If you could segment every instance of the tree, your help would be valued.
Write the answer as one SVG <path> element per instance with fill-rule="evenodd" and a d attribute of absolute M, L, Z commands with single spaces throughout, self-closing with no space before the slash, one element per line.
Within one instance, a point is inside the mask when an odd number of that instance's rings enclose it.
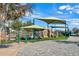
<path fill-rule="evenodd" d="M 26 21 L 28 22 L 23 23 L 23 26 L 28 26 L 33 25 L 31 21 Z"/>
<path fill-rule="evenodd" d="M 0 17 L 1 19 L 0 20 L 2 23 L 4 30 L 6 28 L 6 24 L 5 26 L 6 22 L 10 21 L 8 20 L 12 20 L 12 21 L 16 22 L 16 20 L 17 20 L 23 16 L 25 15 L 26 11 L 27 11 L 31 12 L 28 10 L 31 10 L 31 5 L 29 4 L 22 5 L 20 4 L 17 5 L 16 3 L 0 3 Z M 7 27 L 8 29 L 9 27 L 10 26 Z M 9 30 L 8 32 L 10 32 Z M 8 24 L 9 24 L 9 23 L 8 22 Z M 10 41 L 10 38 L 9 39 Z"/>
<path fill-rule="evenodd" d="M 79 29 L 78 28 L 74 28 L 71 30 L 75 33 L 73 34 L 78 34 L 79 33 Z"/>
<path fill-rule="evenodd" d="M 22 21 L 16 20 L 17 21 L 13 23 L 11 27 L 13 29 L 19 31 L 20 29 L 21 26 L 22 28 Z"/>

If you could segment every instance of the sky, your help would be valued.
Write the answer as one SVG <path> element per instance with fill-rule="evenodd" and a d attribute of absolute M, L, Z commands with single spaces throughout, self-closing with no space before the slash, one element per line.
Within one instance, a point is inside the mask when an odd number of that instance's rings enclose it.
<path fill-rule="evenodd" d="M 21 20 L 25 22 L 25 21 L 32 20 L 32 19 L 38 17 L 36 18 L 43 17 L 54 17 L 59 18 L 63 20 L 66 20 L 68 25 L 69 25 L 70 30 L 71 29 L 75 27 L 79 28 L 79 3 L 33 3 L 32 5 L 33 15 L 32 13 L 31 18 L 26 16 L 22 17 Z M 48 24 L 44 22 L 39 20 L 35 20 L 35 23 L 36 25 L 45 26 Z M 26 13 L 27 16 L 29 13 Z"/>

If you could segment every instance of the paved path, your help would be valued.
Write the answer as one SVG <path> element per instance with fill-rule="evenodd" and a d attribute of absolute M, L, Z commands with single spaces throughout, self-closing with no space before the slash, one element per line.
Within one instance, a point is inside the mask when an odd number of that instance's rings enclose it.
<path fill-rule="evenodd" d="M 54 41 L 50 40 L 48 41 L 42 41 L 31 44 L 33 45 L 28 45 L 22 49 L 21 49 L 17 55 L 20 56 L 79 56 L 79 46 L 76 45 L 78 44 L 64 41 Z"/>
<path fill-rule="evenodd" d="M 67 41 L 78 42 L 79 42 L 79 36 L 70 36 L 67 40 Z"/>
<path fill-rule="evenodd" d="M 0 45 L 0 56 L 16 56 L 16 55 L 19 51 L 21 49 L 24 47 L 25 47 L 26 44 L 22 42 L 20 44 L 20 48 L 18 47 L 18 43 L 14 43 L 10 45 Z"/>

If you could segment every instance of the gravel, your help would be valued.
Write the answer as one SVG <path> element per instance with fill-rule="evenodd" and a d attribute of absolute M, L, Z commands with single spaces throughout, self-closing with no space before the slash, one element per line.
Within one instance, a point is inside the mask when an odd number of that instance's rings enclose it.
<path fill-rule="evenodd" d="M 63 42 L 59 41 L 54 41 L 51 40 L 47 41 L 42 41 L 34 43 L 33 44 L 28 46 L 28 45 L 21 50 L 17 55 L 18 56 L 79 56 L 79 46 L 76 45 L 78 44 L 73 43 L 69 43 L 65 42 L 61 41 Z"/>

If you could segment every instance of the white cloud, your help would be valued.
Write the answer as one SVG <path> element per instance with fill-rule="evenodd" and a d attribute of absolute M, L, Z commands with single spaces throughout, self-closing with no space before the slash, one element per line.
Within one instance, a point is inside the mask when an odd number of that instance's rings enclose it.
<path fill-rule="evenodd" d="M 63 19 L 67 21 L 68 26 L 70 30 L 75 27 L 77 26 L 78 28 L 79 24 L 79 19 L 77 18 L 72 18 L 68 19 Z"/>
<path fill-rule="evenodd" d="M 79 8 L 79 5 L 75 5 L 74 8 Z"/>
<path fill-rule="evenodd" d="M 74 12 L 70 11 L 68 12 L 71 14 Z"/>
<path fill-rule="evenodd" d="M 79 25 L 79 23 L 71 23 L 74 25 Z"/>
<path fill-rule="evenodd" d="M 60 10 L 66 10 L 64 9 L 68 10 L 71 10 L 73 8 L 69 5 L 62 5 L 64 6 L 60 6 L 59 9 Z"/>
<path fill-rule="evenodd" d="M 72 9 L 73 13 L 79 14 L 79 9 L 73 9 L 73 11 Z"/>
<path fill-rule="evenodd" d="M 35 14 L 36 15 L 31 15 L 31 17 L 36 18 L 41 18 L 43 16 L 39 15 Z"/>
<path fill-rule="evenodd" d="M 62 5 L 64 6 L 60 6 L 59 9 L 60 10 L 65 10 L 69 11 L 70 14 L 74 13 L 79 14 L 79 5 L 72 6 L 68 5 Z"/>
<path fill-rule="evenodd" d="M 26 11 L 26 12 L 25 16 L 29 16 L 30 14 L 30 13 Z"/>
<path fill-rule="evenodd" d="M 79 19 L 72 19 L 70 20 L 71 24 L 75 25 L 79 25 Z"/>
<path fill-rule="evenodd" d="M 79 5 L 75 5 L 74 7 L 73 5 L 73 11 L 72 9 L 73 13 L 79 14 Z"/>
<path fill-rule="evenodd" d="M 34 18 L 38 18 L 42 17 L 42 13 L 36 12 L 30 16 Z"/>
<path fill-rule="evenodd" d="M 63 14 L 63 12 L 59 11 L 56 12 L 59 14 Z"/>
<path fill-rule="evenodd" d="M 31 14 L 31 16 L 26 16 L 26 18 L 30 18 L 28 17 L 33 18 L 39 18 L 43 16 L 36 14 Z"/>
<path fill-rule="evenodd" d="M 72 12 L 70 13 L 74 13 L 79 14 L 79 5 L 76 5 L 72 7 L 71 10 Z"/>
<path fill-rule="evenodd" d="M 78 20 L 74 20 L 71 22 L 75 23 L 79 23 L 79 19 Z"/>
<path fill-rule="evenodd" d="M 38 12 L 33 11 L 35 12 L 33 14 L 27 11 L 26 12 L 25 16 L 27 17 L 38 18 L 42 16 L 42 14 Z"/>
<path fill-rule="evenodd" d="M 59 10 L 63 10 L 61 11 L 66 10 L 68 12 L 62 14 L 72 14 L 73 12 L 72 13 L 73 7 L 69 5 L 62 5 L 64 6 L 60 6 L 59 9 Z M 59 13 L 59 12 L 58 11 L 58 13 Z"/>
<path fill-rule="evenodd" d="M 79 10 L 78 9 L 75 13 L 79 14 Z"/>
<path fill-rule="evenodd" d="M 70 10 L 74 9 L 70 6 L 66 8 L 66 10 Z"/>
<path fill-rule="evenodd" d="M 61 10 L 63 10 L 67 7 L 65 6 L 60 6 L 59 9 Z"/>

